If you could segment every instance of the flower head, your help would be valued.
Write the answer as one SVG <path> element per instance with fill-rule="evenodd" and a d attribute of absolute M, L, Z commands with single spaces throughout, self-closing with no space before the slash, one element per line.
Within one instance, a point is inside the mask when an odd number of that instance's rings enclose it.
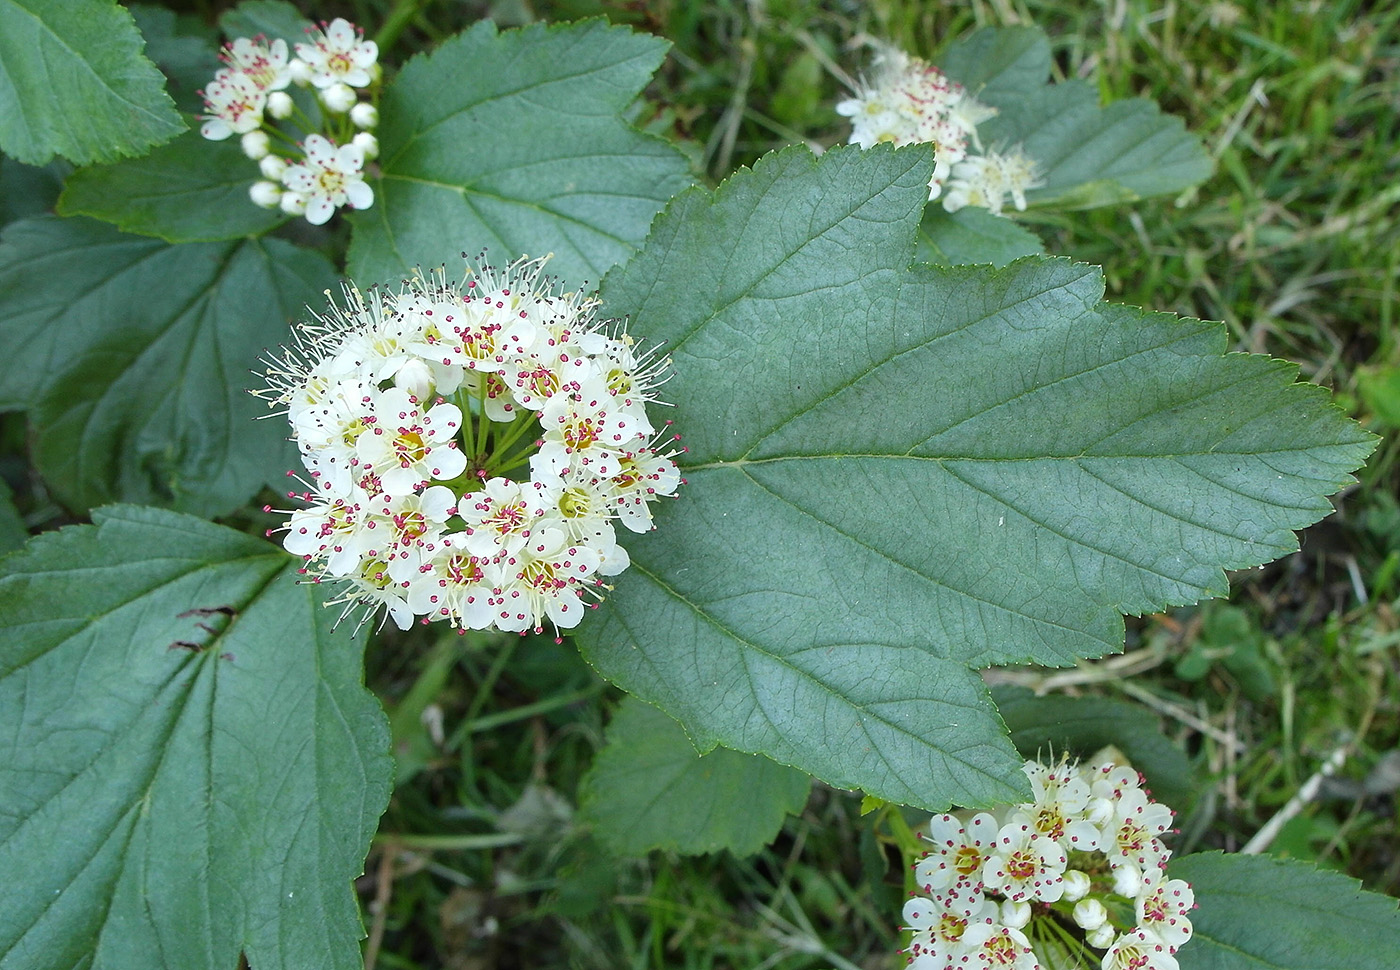
<path fill-rule="evenodd" d="M 624 571 L 630 561 L 613 528 L 619 519 L 634 532 L 651 527 L 649 504 L 681 483 L 669 450 L 657 440 L 644 409 L 667 361 L 618 351 L 632 344 L 618 326 L 593 320 L 593 300 L 559 292 L 539 276 L 542 261 L 520 260 L 501 272 L 482 267 L 460 284 L 448 283 L 444 271 L 406 281 L 397 292 L 345 290 L 345 301 L 298 328 L 296 345 L 268 358 L 268 386 L 258 394 L 286 414 L 312 486 L 301 495 L 310 507 L 287 512 L 285 546 L 306 560 L 306 573 L 348 584 L 338 601 L 383 609 L 404 628 L 416 616 L 469 628 L 522 632 L 571 628 L 600 596 L 602 578 Z"/>
<path fill-rule="evenodd" d="M 305 141 L 305 163 L 288 167 L 283 176 L 283 182 L 289 190 L 306 200 L 306 220 L 314 225 L 325 224 L 336 209 L 347 204 L 356 209 L 366 209 L 374 203 L 373 191 L 363 178 L 363 151 L 354 144 L 339 146 L 319 134 L 312 134 Z"/>
<path fill-rule="evenodd" d="M 376 42 L 364 40 L 363 32 L 342 18 L 337 18 L 319 29 L 308 29 L 310 43 L 296 43 L 296 54 L 307 67 L 309 82 L 318 88 L 328 88 L 336 84 L 343 84 L 356 88 L 368 86 L 372 80 L 371 70 L 377 63 L 378 49 Z"/>

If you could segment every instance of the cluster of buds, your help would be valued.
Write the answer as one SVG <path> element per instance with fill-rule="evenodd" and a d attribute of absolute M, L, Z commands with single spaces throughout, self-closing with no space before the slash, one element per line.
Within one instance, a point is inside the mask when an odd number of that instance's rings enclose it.
<path fill-rule="evenodd" d="M 262 178 L 249 189 L 253 203 L 304 217 L 312 224 L 324 224 L 341 205 L 363 210 L 374 203 L 373 191 L 364 180 L 364 164 L 378 155 L 378 142 L 372 132 L 379 119 L 374 100 L 380 77 L 377 45 L 346 20 L 338 18 L 319 28 L 308 28 L 308 42 L 295 44 L 296 56 L 289 58 L 288 45 L 283 39 L 237 38 L 223 48 L 219 58 L 226 64 L 202 92 L 206 111 L 200 133 L 210 141 L 240 135 L 244 154 L 258 163 Z M 286 90 L 293 84 L 314 91 L 319 122 L 311 120 Z M 299 128 L 295 138 L 273 122 L 290 122 Z"/>
<path fill-rule="evenodd" d="M 900 146 L 930 142 L 935 147 L 935 171 L 929 184 L 931 201 L 942 196 L 945 209 L 950 213 L 968 205 L 982 206 L 1000 215 L 1008 193 L 1019 211 L 1026 209 L 1025 191 L 1038 185 L 1034 162 L 1018 149 L 1002 156 L 994 152 L 983 153 L 976 127 L 996 114 L 996 110 L 981 103 L 936 67 L 895 48 L 877 44 L 870 78 L 857 85 L 855 96 L 837 103 L 835 111 L 853 121 L 849 142 L 867 149 L 880 142 Z"/>
<path fill-rule="evenodd" d="M 1063 760 L 1052 768 L 1030 761 L 1025 767 L 1035 800 L 964 818 L 943 814 L 932 819 L 926 839 L 934 847 L 913 866 L 921 893 L 906 902 L 903 918 L 913 937 L 906 953 L 914 970 L 1038 970 L 1043 966 L 1098 966 L 1105 970 L 1179 970 L 1174 954 L 1190 937 L 1194 896 L 1188 884 L 1164 873 L 1170 853 L 1159 838 L 1171 825 L 1172 811 L 1149 798 L 1136 771 L 1109 761 L 1087 768 Z"/>
<path fill-rule="evenodd" d="M 645 408 L 666 376 L 670 358 L 640 351 L 618 322 L 595 319 L 596 301 L 558 288 L 539 276 L 543 261 L 520 259 L 500 272 L 481 265 L 458 284 L 440 272 L 406 281 L 394 294 L 345 286 L 345 303 L 299 327 L 295 346 L 267 359 L 269 386 L 256 393 L 289 419 L 309 480 L 305 491 L 288 493 L 310 507 L 284 511 L 285 547 L 306 560 L 305 573 L 347 584 L 337 602 L 385 609 L 402 630 L 416 617 L 465 628 L 541 633 L 546 620 L 558 631 L 578 624 L 584 607 L 598 604 L 604 578 L 619 574 L 630 562 L 613 529 L 616 521 L 635 533 L 653 529 L 650 504 L 681 485 L 670 443 L 679 437 L 653 427 Z"/>

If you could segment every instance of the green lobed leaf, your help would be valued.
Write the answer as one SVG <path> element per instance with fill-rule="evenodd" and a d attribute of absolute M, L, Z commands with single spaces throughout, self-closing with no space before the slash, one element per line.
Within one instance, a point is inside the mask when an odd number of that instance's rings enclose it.
<path fill-rule="evenodd" d="M 349 255 L 350 275 L 364 282 L 382 281 L 403 275 L 416 265 L 437 265 L 486 247 L 495 262 L 554 253 L 549 271 L 575 284 L 595 280 L 641 244 L 653 215 L 689 182 L 683 157 L 667 143 L 633 129 L 620 118 L 664 57 L 666 42 L 597 20 L 546 27 L 538 24 L 499 33 L 485 20 L 426 55 L 415 56 L 386 88 L 381 103 L 380 170 L 374 207 L 353 216 L 355 231 Z"/>
<path fill-rule="evenodd" d="M 284 422 L 254 420 L 269 412 L 246 392 L 262 382 L 252 372 L 263 349 L 286 340 L 288 322 L 335 280 L 333 269 L 323 255 L 277 240 L 178 245 L 121 233 L 100 223 L 42 217 L 10 224 L 0 239 L 0 340 L 8 349 L 7 367 L 0 374 L 0 407 L 29 408 L 35 462 L 57 497 L 77 510 L 118 499 L 165 505 L 198 514 L 217 515 L 233 509 L 295 461 Z"/>
<path fill-rule="evenodd" d="M 1214 166 L 1197 137 L 1186 131 L 1181 119 L 1162 114 L 1155 103 L 1135 97 L 1100 107 L 1095 89 L 1084 81 L 1074 80 L 1046 85 L 1050 67 L 1049 46 L 1042 33 L 1035 28 L 986 28 L 951 46 L 939 60 L 940 66 L 981 101 L 999 110 L 997 116 L 977 127 L 980 140 L 989 148 L 1020 145 L 1036 162 L 1042 185 L 1026 194 L 1031 205 L 1075 209 L 1122 203 L 1141 198 L 1179 192 L 1208 178 Z"/>
<path fill-rule="evenodd" d="M 391 788 L 388 731 L 378 702 L 362 687 L 361 643 L 330 628 L 335 613 L 322 608 L 319 586 L 297 584 L 297 562 L 270 544 L 191 517 L 132 505 L 95 511 L 94 523 L 45 534 L 0 563 L 0 714 L 4 726 L 0 770 L 0 864 L 25 878 L 0 901 L 0 970 L 179 967 L 183 970 L 229 970 L 243 951 L 258 970 L 350 970 L 363 964 L 355 941 L 362 932 L 351 887 Z"/>
<path fill-rule="evenodd" d="M 61 191 L 64 179 L 71 169 L 69 164 L 60 160 L 43 167 L 29 166 L 0 155 L 0 228 L 10 222 L 52 210 Z"/>
<path fill-rule="evenodd" d="M 1060 665 L 1122 648 L 1123 617 L 1227 592 L 1225 569 L 1256 565 L 1297 548 L 1293 532 L 1331 511 L 1324 495 L 1345 484 L 1374 441 L 1329 404 L 1322 389 L 1296 385 L 1290 363 L 1225 352 L 1222 326 L 1104 304 L 1100 271 L 1062 259 L 1028 257 L 1003 268 L 910 266 L 932 160 L 928 149 L 835 148 L 818 160 L 800 147 L 773 154 L 712 193 L 692 188 L 659 217 L 644 250 L 603 282 L 604 314 L 631 316 L 634 334 L 664 344 L 675 364 L 665 395 L 690 451 L 677 459 L 690 485 L 656 514 L 658 530 L 629 546 L 633 565 L 579 639 L 601 674 L 679 718 L 697 743 L 765 753 L 830 782 L 932 810 L 1016 799 L 1026 791 L 1016 756 L 972 667 L 1018 662 Z"/>
<path fill-rule="evenodd" d="M 701 756 L 677 722 L 649 704 L 628 696 L 618 708 L 608 728 L 607 738 L 585 780 L 581 814 L 597 835 L 615 854 L 640 856 L 655 848 L 698 855 L 726 849 L 738 855 L 752 854 L 775 839 L 787 814 L 801 812 L 811 787 L 809 776 L 763 757 L 717 748 Z"/>
<path fill-rule="evenodd" d="M 210 142 L 194 129 L 143 157 L 80 170 L 68 178 L 58 204 L 60 215 L 84 215 L 110 222 L 125 231 L 162 238 L 170 242 L 221 241 L 262 234 L 287 220 L 283 212 L 258 207 L 249 199 L 249 189 L 261 176 L 257 165 L 245 156 L 237 139 Z"/>
<path fill-rule="evenodd" d="M 163 76 L 142 53 L 142 39 L 129 13 L 110 0 L 0 0 L 0 149 L 22 162 L 39 165 L 58 155 L 82 164 L 139 154 L 175 136 L 187 127 L 165 93 Z"/>
<path fill-rule="evenodd" d="M 1182 970 L 1349 970 L 1400 967 L 1400 911 L 1394 898 L 1360 890 L 1359 882 L 1339 873 L 1319 870 L 1306 863 L 1268 856 L 1249 856 L 1211 852 L 1176 858 L 1169 865 L 1169 875 L 1191 883 L 1198 908 L 1190 912 L 1194 936 L 1176 955 Z"/>
<path fill-rule="evenodd" d="M 1154 799 L 1178 808 L 1185 807 L 1197 791 L 1191 765 L 1184 752 L 1161 733 L 1156 716 L 1139 705 L 1104 697 L 1035 696 L 1025 688 L 1001 687 L 992 689 L 994 701 L 1009 730 L 1012 742 L 1027 759 L 1042 759 L 1065 752 L 1084 759 L 1109 744 L 1117 747 L 1146 778 Z"/>
<path fill-rule="evenodd" d="M 931 205 L 926 209 L 920 229 L 916 257 L 919 261 L 945 265 L 990 264 L 1001 267 L 1023 256 L 1044 254 L 1044 249 L 1038 237 L 1009 218 L 998 216 L 983 208 L 969 206 L 950 214 L 939 206 Z"/>

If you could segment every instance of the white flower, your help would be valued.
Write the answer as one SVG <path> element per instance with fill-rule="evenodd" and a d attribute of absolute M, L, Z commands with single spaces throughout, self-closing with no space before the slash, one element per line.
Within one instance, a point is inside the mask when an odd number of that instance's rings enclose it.
<path fill-rule="evenodd" d="M 1171 825 L 1172 813 L 1166 806 L 1151 801 L 1139 787 L 1123 792 L 1116 803 L 1113 820 L 1105 826 L 1102 848 L 1113 866 L 1128 865 L 1144 870 L 1164 865 L 1167 855 L 1165 848 L 1156 837 L 1166 831 Z"/>
<path fill-rule="evenodd" d="M 969 885 L 978 893 L 982 887 L 981 875 L 988 858 L 995 848 L 999 827 L 996 818 L 988 813 L 978 813 L 964 825 L 954 816 L 945 814 L 932 817 L 926 839 L 935 847 L 915 865 L 916 882 L 927 891 L 938 890 L 954 884 Z"/>
<path fill-rule="evenodd" d="M 1001 893 L 1013 902 L 1027 899 L 1051 902 L 1059 900 L 1063 893 L 1062 875 L 1068 862 L 1065 853 L 1055 840 L 1039 834 L 1028 825 L 1013 821 L 1001 828 L 995 845 L 985 864 L 982 878 L 987 890 Z"/>
<path fill-rule="evenodd" d="M 996 113 L 994 109 L 981 104 L 934 66 L 887 45 L 877 45 L 871 78 L 859 85 L 854 97 L 836 104 L 837 112 L 852 119 L 852 132 L 848 142 L 867 148 L 884 141 L 899 146 L 917 143 L 932 143 L 935 147 L 936 169 L 930 184 L 930 199 L 937 197 L 953 166 L 966 157 L 968 140 L 977 145 L 976 126 Z"/>
<path fill-rule="evenodd" d="M 291 191 L 286 191 L 282 195 L 280 202 L 280 209 L 289 215 L 297 216 L 305 214 L 307 210 L 307 196 Z"/>
<path fill-rule="evenodd" d="M 949 891 L 933 894 L 932 898 L 914 897 L 906 901 L 903 910 L 904 925 L 913 932 L 908 954 L 914 966 L 942 969 L 954 964 L 965 950 L 963 942 L 970 926 L 991 925 L 997 915 L 997 906 L 978 892 Z"/>
<path fill-rule="evenodd" d="M 462 474 L 468 461 L 454 439 L 461 425 L 462 413 L 458 406 L 443 402 L 424 411 L 404 388 L 392 387 L 382 392 L 374 402 L 372 414 L 361 419 L 370 427 L 356 438 L 355 449 L 356 456 L 365 469 L 378 475 L 384 489 L 392 494 L 409 492 L 430 480 L 450 480 Z"/>
<path fill-rule="evenodd" d="M 1080 775 L 1077 767 L 1063 761 L 1052 767 L 1029 762 L 1024 768 L 1031 783 L 1034 801 L 1018 814 L 1036 832 L 1060 842 L 1066 849 L 1089 851 L 1099 848 L 1100 830 L 1084 817 L 1091 798 L 1091 787 Z"/>
<path fill-rule="evenodd" d="M 966 157 L 953 165 L 943 204 L 946 211 L 954 212 L 968 205 L 985 208 L 998 216 L 1002 213 L 1008 193 L 1019 212 L 1027 208 L 1026 191 L 1041 184 L 1037 178 L 1035 162 L 1018 148 L 1004 155 L 992 151 L 983 156 Z"/>
<path fill-rule="evenodd" d="M 448 284 L 444 270 L 412 277 L 395 293 L 344 286 L 344 302 L 298 327 L 296 346 L 265 357 L 269 385 L 256 393 L 287 416 L 314 487 L 302 497 L 312 508 L 289 513 L 284 544 L 307 561 L 304 571 L 345 584 L 336 602 L 384 610 L 403 629 L 417 616 L 462 627 L 520 632 L 573 628 L 608 577 L 625 570 L 631 562 L 613 527 L 619 517 L 635 530 L 651 518 L 635 508 L 674 491 L 680 481 L 670 453 L 658 454 L 637 432 L 651 427 L 642 404 L 663 377 L 652 363 L 617 349 L 632 346 L 619 328 L 602 339 L 591 314 L 595 301 L 539 284 L 539 260 L 521 260 L 500 273 L 486 268 L 461 284 Z M 560 455 L 539 460 L 545 438 L 553 439 Z M 532 478 L 516 480 L 528 464 Z"/>
<path fill-rule="evenodd" d="M 269 46 L 265 38 L 254 39 L 238 38 L 224 48 L 220 55 L 223 60 L 245 76 L 262 92 L 279 91 L 287 87 L 291 80 L 288 61 L 288 49 L 285 40 L 274 39 Z"/>
<path fill-rule="evenodd" d="M 234 134 L 244 134 L 261 127 L 265 95 L 247 75 L 228 69 L 218 71 L 212 82 L 202 92 L 206 112 L 201 129 L 202 137 L 211 140 L 223 140 Z"/>
<path fill-rule="evenodd" d="M 348 204 L 355 209 L 366 209 L 374 203 L 373 191 L 363 180 L 362 168 L 364 159 L 362 150 L 354 145 L 338 146 L 320 135 L 314 134 L 307 137 L 305 144 L 306 162 L 302 164 L 290 166 L 283 176 L 284 185 L 306 200 L 306 219 L 313 225 L 324 224 L 338 207 Z"/>
<path fill-rule="evenodd" d="M 318 31 L 309 31 L 311 43 L 296 43 L 296 54 L 306 64 L 308 81 L 320 89 L 339 83 L 358 88 L 369 85 L 372 79 L 370 71 L 377 61 L 378 48 L 374 41 L 363 40 L 363 32 L 342 18 L 337 18 Z"/>
<path fill-rule="evenodd" d="M 1123 934 L 1109 947 L 1102 961 L 1101 970 L 1179 970 L 1179 965 L 1166 946 L 1139 927 Z"/>
<path fill-rule="evenodd" d="M 536 532 L 520 550 L 502 560 L 501 567 L 508 577 L 495 599 L 495 625 L 504 631 L 525 632 L 533 627 L 536 632 L 541 632 L 541 619 L 546 616 L 558 628 L 573 628 L 582 618 L 583 604 L 580 594 L 584 588 L 582 584 L 600 566 L 601 556 L 589 546 L 570 544 L 563 529 L 545 528 Z"/>
<path fill-rule="evenodd" d="M 1039 970 L 1039 964 L 1025 935 L 1018 929 L 994 923 L 981 923 L 969 927 L 963 938 L 963 959 L 960 967 L 970 970 Z"/>
<path fill-rule="evenodd" d="M 1135 902 L 1135 910 L 1139 928 L 1165 944 L 1173 953 L 1189 940 L 1192 934 L 1192 925 L 1186 914 L 1194 907 L 1194 893 L 1184 880 L 1176 879 L 1168 880 L 1161 869 L 1152 869 L 1145 874 L 1140 891 Z"/>

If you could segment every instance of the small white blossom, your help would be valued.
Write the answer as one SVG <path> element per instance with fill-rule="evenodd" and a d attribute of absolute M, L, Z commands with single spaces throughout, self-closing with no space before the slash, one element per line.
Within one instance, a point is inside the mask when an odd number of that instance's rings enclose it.
<path fill-rule="evenodd" d="M 1121 935 L 1109 948 L 1102 961 L 1101 970 L 1179 970 L 1179 965 L 1166 946 L 1142 929 L 1138 928 Z"/>
<path fill-rule="evenodd" d="M 337 146 L 323 136 L 312 134 L 305 141 L 306 162 L 302 164 L 289 166 L 283 177 L 284 183 L 293 192 L 305 199 L 307 221 L 314 225 L 321 225 L 328 221 L 336 209 L 347 204 L 356 209 L 369 208 L 374 202 L 373 191 L 363 178 L 363 151 L 355 145 Z"/>
<path fill-rule="evenodd" d="M 372 79 L 370 71 L 377 61 L 378 49 L 374 41 L 363 40 L 363 32 L 342 18 L 337 18 L 319 30 L 308 30 L 311 42 L 295 44 L 297 56 L 306 65 L 309 82 L 318 88 L 328 88 L 337 83 L 357 88 L 369 85 Z"/>

